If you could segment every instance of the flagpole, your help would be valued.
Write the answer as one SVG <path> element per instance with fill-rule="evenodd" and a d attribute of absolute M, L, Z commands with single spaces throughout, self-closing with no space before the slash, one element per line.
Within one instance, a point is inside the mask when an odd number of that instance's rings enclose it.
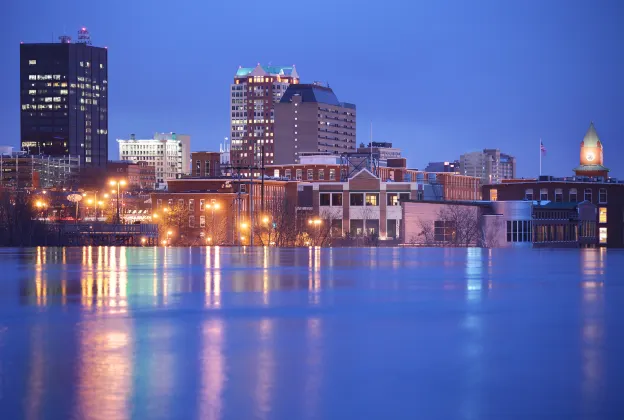
<path fill-rule="evenodd" d="M 539 174 L 541 177 L 542 173 L 542 141 L 540 137 L 539 150 Z"/>

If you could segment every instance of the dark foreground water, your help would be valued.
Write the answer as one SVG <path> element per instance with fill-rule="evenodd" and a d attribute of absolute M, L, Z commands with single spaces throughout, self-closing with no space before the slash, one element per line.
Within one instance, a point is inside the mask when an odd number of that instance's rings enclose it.
<path fill-rule="evenodd" d="M 0 250 L 0 419 L 523 419 L 624 419 L 624 252 L 602 250 L 358 249 L 273 249 L 103 248 Z"/>

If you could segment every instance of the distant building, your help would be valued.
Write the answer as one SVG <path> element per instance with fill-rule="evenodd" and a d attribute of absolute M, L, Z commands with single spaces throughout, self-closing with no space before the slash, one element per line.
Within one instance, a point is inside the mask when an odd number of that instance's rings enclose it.
<path fill-rule="evenodd" d="M 461 173 L 460 168 L 460 161 L 454 161 L 452 162 L 429 162 L 425 169 L 425 172 L 444 172 L 460 174 Z"/>
<path fill-rule="evenodd" d="M 261 166 L 263 154 L 265 164 L 270 164 L 274 162 L 274 125 L 275 121 L 274 108 L 286 91 L 289 85 L 299 83 L 299 76 L 294 66 L 289 67 L 279 66 L 263 66 L 259 64 L 254 68 L 246 68 L 240 67 L 236 73 L 231 89 L 231 128 L 230 161 L 232 166 L 238 167 Z"/>
<path fill-rule="evenodd" d="M 136 139 L 133 133 L 129 140 L 117 139 L 119 146 L 119 160 L 137 162 L 144 162 L 149 166 L 154 166 L 156 179 L 156 188 L 165 188 L 168 180 L 174 179 L 190 172 L 190 136 L 173 133 L 156 133 L 153 139 Z"/>
<path fill-rule="evenodd" d="M 77 187 L 82 184 L 85 173 L 78 156 L 71 156 L 58 157 L 35 155 L 29 155 L 23 152 L 0 153 L 0 187 L 17 189 L 30 188 L 70 188 Z"/>
<path fill-rule="evenodd" d="M 76 156 L 80 158 L 80 163 L 82 167 L 105 168 L 108 161 L 108 78 L 107 49 L 91 46 L 87 31 L 84 27 L 79 33 L 78 43 L 72 43 L 70 37 L 61 37 L 61 43 L 20 44 L 21 149 L 31 154 L 56 157 L 67 156 Z"/>
<path fill-rule="evenodd" d="M 504 179 L 514 179 L 516 176 L 516 158 L 510 155 L 502 153 L 497 149 L 485 149 L 482 151 L 467 153 L 460 156 L 460 170 L 461 174 L 481 178 L 484 184 L 495 184 L 499 183 Z"/>
<path fill-rule="evenodd" d="M 575 175 L 583 177 L 600 177 L 604 180 L 608 180 L 608 175 L 609 169 L 603 166 L 604 161 L 603 144 L 598 136 L 592 121 L 581 143 L 580 154 L 580 166 L 574 169 Z"/>
<path fill-rule="evenodd" d="M 107 170 L 108 172 L 108 176 L 112 178 L 124 178 L 128 183 L 130 189 L 139 190 L 154 190 L 156 182 L 155 166 L 149 165 L 144 161 L 140 161 L 136 162 L 132 161 L 109 161 Z"/>
<path fill-rule="evenodd" d="M 356 151 L 356 108 L 354 104 L 340 102 L 331 88 L 316 84 L 294 84 L 289 86 L 279 103 L 275 105 L 275 156 L 274 163 L 279 164 L 298 163 L 302 153 L 314 153 L 321 152 L 335 154 Z"/>
<path fill-rule="evenodd" d="M 399 148 L 393 147 L 392 143 L 386 142 L 372 142 L 372 153 L 371 152 L 371 143 L 366 146 L 361 145 L 357 150 L 358 153 L 372 154 L 372 157 L 377 160 L 379 166 L 383 167 L 387 166 L 388 159 L 394 159 L 401 158 L 401 149 Z"/>
<path fill-rule="evenodd" d="M 214 152 L 200 151 L 198 152 L 192 152 L 191 157 L 192 171 L 190 175 L 193 177 L 212 177 L 212 178 L 221 176 L 221 152 Z"/>

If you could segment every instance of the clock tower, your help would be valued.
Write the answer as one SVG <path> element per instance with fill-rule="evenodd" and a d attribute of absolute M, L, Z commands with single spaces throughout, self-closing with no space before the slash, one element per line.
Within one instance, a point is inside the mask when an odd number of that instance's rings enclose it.
<path fill-rule="evenodd" d="M 603 166 L 603 146 L 600 140 L 592 122 L 589 127 L 581 143 L 580 152 L 580 165 L 574 169 L 576 176 L 595 177 L 602 177 L 606 180 L 608 176 L 609 169 Z"/>

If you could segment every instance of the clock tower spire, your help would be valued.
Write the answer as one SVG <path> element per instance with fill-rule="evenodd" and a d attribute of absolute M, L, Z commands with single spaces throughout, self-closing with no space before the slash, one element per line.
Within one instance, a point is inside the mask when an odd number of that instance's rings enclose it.
<path fill-rule="evenodd" d="M 602 177 L 606 180 L 608 176 L 609 169 L 603 166 L 603 145 L 595 129 L 593 122 L 592 121 L 581 143 L 580 152 L 580 166 L 574 169 L 576 176 L 598 177 Z"/>

